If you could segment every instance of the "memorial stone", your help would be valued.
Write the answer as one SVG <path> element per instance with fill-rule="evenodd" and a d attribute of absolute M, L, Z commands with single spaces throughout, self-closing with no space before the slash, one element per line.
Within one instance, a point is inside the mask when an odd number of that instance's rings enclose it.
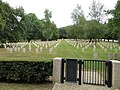
<path fill-rule="evenodd" d="M 10 48 L 10 53 L 14 52 L 13 51 L 13 48 Z"/>
<path fill-rule="evenodd" d="M 82 50 L 83 53 L 85 51 L 83 47 Z"/>
<path fill-rule="evenodd" d="M 77 63 L 78 63 L 76 59 L 67 59 L 66 62 L 66 82 L 77 83 Z"/>
<path fill-rule="evenodd" d="M 117 50 L 119 49 L 115 48 L 115 52 L 119 51 Z"/>
<path fill-rule="evenodd" d="M 29 44 L 29 51 L 31 51 L 31 41 Z"/>
<path fill-rule="evenodd" d="M 94 49 L 96 49 L 96 45 L 94 45 Z"/>
<path fill-rule="evenodd" d="M 15 48 L 14 44 L 12 47 Z"/>
<path fill-rule="evenodd" d="M 79 46 L 77 44 L 77 49 L 79 49 Z"/>
<path fill-rule="evenodd" d="M 93 51 L 96 52 L 96 48 L 93 48 Z"/>
<path fill-rule="evenodd" d="M 18 51 L 20 51 L 20 47 L 18 47 Z"/>
<path fill-rule="evenodd" d="M 38 53 L 38 48 L 35 49 L 36 53 Z"/>
<path fill-rule="evenodd" d="M 46 43 L 46 50 L 48 46 L 47 45 Z"/>
<path fill-rule="evenodd" d="M 97 59 L 98 57 L 98 53 L 96 51 L 94 54 L 94 59 Z"/>
<path fill-rule="evenodd" d="M 6 47 L 6 43 L 4 46 L 5 50 L 7 46 Z"/>
<path fill-rule="evenodd" d="M 17 51 L 17 47 L 14 47 L 14 51 Z"/>
<path fill-rule="evenodd" d="M 11 48 L 7 47 L 7 51 L 11 50 L 9 49 Z"/>
<path fill-rule="evenodd" d="M 111 51 L 112 49 L 112 44 L 110 47 Z"/>
<path fill-rule="evenodd" d="M 107 49 L 105 47 L 104 52 L 107 52 Z"/>
<path fill-rule="evenodd" d="M 108 60 L 112 60 L 113 59 L 113 55 L 114 54 L 110 53 L 108 55 Z"/>
<path fill-rule="evenodd" d="M 114 59 L 117 60 L 118 58 L 118 54 L 116 52 L 114 55 Z"/>
<path fill-rule="evenodd" d="M 27 52 L 26 51 L 26 48 L 23 48 L 23 53 Z"/>
<path fill-rule="evenodd" d="M 40 52 L 42 52 L 42 47 L 40 47 Z"/>
<path fill-rule="evenodd" d="M 75 45 L 74 46 L 75 48 Z"/>
<path fill-rule="evenodd" d="M 49 50 L 49 53 L 52 53 L 51 47 Z"/>

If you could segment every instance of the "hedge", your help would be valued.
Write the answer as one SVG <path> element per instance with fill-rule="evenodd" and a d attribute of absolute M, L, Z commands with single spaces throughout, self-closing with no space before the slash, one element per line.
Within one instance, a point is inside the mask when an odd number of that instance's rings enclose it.
<path fill-rule="evenodd" d="M 38 82 L 37 83 L 46 81 L 47 79 L 48 81 L 48 77 L 52 75 L 52 62 L 36 62 L 30 61 L 32 62 L 26 61 L 0 61 L 0 82 L 12 82 L 27 83 L 25 82 L 30 83 L 34 83 Z"/>

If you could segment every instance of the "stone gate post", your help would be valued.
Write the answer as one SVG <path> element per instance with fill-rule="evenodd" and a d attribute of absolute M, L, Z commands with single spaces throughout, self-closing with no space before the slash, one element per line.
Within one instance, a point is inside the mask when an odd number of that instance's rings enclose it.
<path fill-rule="evenodd" d="M 54 58 L 53 61 L 53 83 L 63 83 L 64 81 L 64 59 L 60 58 Z"/>
<path fill-rule="evenodd" d="M 116 89 L 120 90 L 120 61 L 114 60 L 109 60 L 112 61 L 112 87 L 114 88 L 118 88 Z"/>

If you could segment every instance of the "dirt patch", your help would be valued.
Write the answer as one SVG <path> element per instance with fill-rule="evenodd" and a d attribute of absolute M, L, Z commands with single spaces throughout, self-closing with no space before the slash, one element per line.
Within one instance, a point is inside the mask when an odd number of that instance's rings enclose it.
<path fill-rule="evenodd" d="M 37 84 L 19 84 L 17 83 L 18 84 L 14 83 L 0 83 L 0 90 L 52 90 L 53 86 L 52 81 L 51 83 L 47 83 Z"/>

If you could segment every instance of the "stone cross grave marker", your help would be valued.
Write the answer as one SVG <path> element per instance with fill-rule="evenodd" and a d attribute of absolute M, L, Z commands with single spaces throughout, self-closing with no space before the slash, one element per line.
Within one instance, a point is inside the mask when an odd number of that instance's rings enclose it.
<path fill-rule="evenodd" d="M 40 47 L 40 52 L 42 52 L 42 47 Z"/>
<path fill-rule="evenodd" d="M 13 48 L 10 48 L 10 53 L 14 52 L 13 51 Z"/>
<path fill-rule="evenodd" d="M 96 51 L 94 54 L 94 59 L 97 59 L 98 57 L 98 53 Z"/>
<path fill-rule="evenodd" d="M 6 47 L 6 43 L 4 46 L 5 50 L 7 46 Z"/>
<path fill-rule="evenodd" d="M 49 52 L 50 53 L 52 53 L 52 49 L 50 47 Z"/>
<path fill-rule="evenodd" d="M 94 45 L 93 51 L 96 52 L 96 45 Z"/>
<path fill-rule="evenodd" d="M 17 51 L 17 47 L 14 47 L 14 51 Z"/>
<path fill-rule="evenodd" d="M 104 52 L 107 52 L 107 48 L 104 48 Z"/>
<path fill-rule="evenodd" d="M 14 44 L 13 47 L 14 48 L 15 48 Z"/>
<path fill-rule="evenodd" d="M 38 48 L 35 49 L 36 53 L 38 53 Z"/>
<path fill-rule="evenodd" d="M 79 48 L 78 44 L 77 46 L 77 50 Z"/>
<path fill-rule="evenodd" d="M 119 49 L 115 48 L 115 52 L 119 51 L 117 50 Z"/>
<path fill-rule="evenodd" d="M 11 48 L 7 47 L 7 51 L 11 50 L 9 49 Z"/>
<path fill-rule="evenodd" d="M 46 46 L 45 44 L 47 50 L 48 46 L 46 43 Z"/>
<path fill-rule="evenodd" d="M 111 51 L 112 49 L 112 44 L 110 47 Z"/>
<path fill-rule="evenodd" d="M 26 51 L 26 48 L 23 48 L 23 53 L 27 52 Z"/>
<path fill-rule="evenodd" d="M 29 51 L 31 51 L 31 41 L 29 44 Z"/>
<path fill-rule="evenodd" d="M 108 60 L 112 60 L 113 59 L 113 55 L 114 54 L 110 53 L 108 55 Z"/>
<path fill-rule="evenodd" d="M 83 53 L 85 51 L 83 47 L 82 50 Z"/>
<path fill-rule="evenodd" d="M 20 47 L 18 47 L 18 51 L 20 51 Z"/>
<path fill-rule="evenodd" d="M 85 46 L 85 49 L 87 49 L 87 46 Z"/>
<path fill-rule="evenodd" d="M 118 58 L 118 54 L 116 52 L 114 55 L 114 59 L 117 60 Z"/>

